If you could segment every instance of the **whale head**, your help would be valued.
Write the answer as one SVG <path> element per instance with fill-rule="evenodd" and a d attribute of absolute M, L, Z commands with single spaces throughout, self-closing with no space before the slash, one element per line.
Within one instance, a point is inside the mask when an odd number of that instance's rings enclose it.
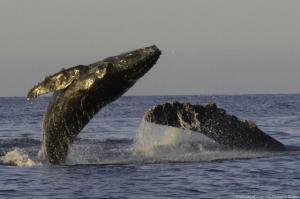
<path fill-rule="evenodd" d="M 117 91 L 122 93 L 128 90 L 132 86 L 134 85 L 136 81 L 147 73 L 154 65 L 157 61 L 161 53 L 161 52 L 155 45 L 143 48 L 142 48 L 117 55 L 118 56 L 109 57 L 100 62 L 90 65 L 94 69 L 93 65 L 96 65 L 95 69 L 92 75 L 97 76 L 96 80 L 95 87 L 100 86 L 98 87 L 103 90 L 104 84 L 106 89 L 109 89 L 109 92 L 113 92 L 117 97 Z"/>
<path fill-rule="evenodd" d="M 115 90 L 122 93 L 128 89 L 140 78 L 152 68 L 157 61 L 161 53 L 161 51 L 154 45 L 147 47 L 138 49 L 107 58 L 101 61 L 88 65 L 79 65 L 66 69 L 47 77 L 41 82 L 36 85 L 28 92 L 27 99 L 30 100 L 44 94 L 67 89 L 68 88 L 78 89 L 79 91 L 92 89 L 93 88 L 106 89 L 111 89 L 112 93 Z"/>
<path fill-rule="evenodd" d="M 78 93 L 82 95 L 81 91 L 87 90 L 86 91 L 85 95 L 92 95 L 92 98 L 96 100 L 101 99 L 105 102 L 104 96 L 109 100 L 118 98 L 121 95 L 134 85 L 136 81 L 146 74 L 155 64 L 160 56 L 161 52 L 155 45 L 143 48 L 142 48 L 117 55 L 118 56 L 109 57 L 99 62 L 94 63 L 88 66 L 89 70 L 79 77 L 79 79 L 72 85 L 70 87 L 71 92 L 74 93 L 74 90 L 78 89 Z"/>

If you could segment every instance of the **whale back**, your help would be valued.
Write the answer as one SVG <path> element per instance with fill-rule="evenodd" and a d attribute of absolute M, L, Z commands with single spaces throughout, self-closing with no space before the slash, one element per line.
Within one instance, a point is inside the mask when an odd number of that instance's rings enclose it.
<path fill-rule="evenodd" d="M 186 129 L 203 134 L 208 137 L 214 140 L 221 145 L 226 146 L 230 148 L 250 150 L 261 150 L 276 151 L 285 150 L 285 146 L 281 143 L 265 133 L 257 127 L 255 123 L 251 121 L 243 121 L 232 115 L 227 114 L 225 110 L 217 107 L 215 103 L 211 102 L 207 106 L 193 105 L 189 103 L 184 103 L 174 102 L 172 103 L 166 103 L 155 106 L 150 109 L 145 113 L 144 118 L 147 122 L 163 125 L 172 126 L 177 128 Z"/>

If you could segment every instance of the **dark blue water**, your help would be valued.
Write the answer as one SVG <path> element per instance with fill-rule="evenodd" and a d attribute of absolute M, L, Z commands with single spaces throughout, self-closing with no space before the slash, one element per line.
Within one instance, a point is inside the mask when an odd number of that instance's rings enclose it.
<path fill-rule="evenodd" d="M 244 95 L 242 96 L 180 96 L 164 97 L 160 96 L 146 97 L 124 97 L 104 108 L 88 125 L 81 133 L 71 149 L 66 165 L 54 166 L 43 164 L 38 161 L 37 154 L 41 146 L 40 140 L 43 116 L 46 109 L 49 98 L 40 98 L 31 103 L 27 102 L 24 98 L 0 98 L 0 157 L 8 154 L 21 156 L 15 158 L 26 164 L 17 166 L 0 165 L 0 198 L 241 198 L 245 197 L 268 198 L 276 198 L 300 197 L 300 95 Z M 170 128 L 165 136 L 159 137 L 165 131 L 155 126 L 139 127 L 141 123 L 144 112 L 153 105 L 171 100 L 190 101 L 195 104 L 205 104 L 210 100 L 214 101 L 228 112 L 242 118 L 256 121 L 259 127 L 278 140 L 287 145 L 290 151 L 279 153 L 234 151 L 206 150 L 191 151 L 188 146 L 189 138 L 181 137 L 186 132 L 175 132 Z M 140 136 L 149 133 L 149 128 L 153 132 L 151 143 L 159 143 L 159 147 L 150 146 L 142 149 L 142 153 L 138 153 L 135 149 L 135 143 L 138 138 L 145 143 L 150 142 L 149 137 Z M 185 147 L 179 148 L 178 142 Z M 26 163 L 27 160 L 32 160 L 31 164 Z"/>

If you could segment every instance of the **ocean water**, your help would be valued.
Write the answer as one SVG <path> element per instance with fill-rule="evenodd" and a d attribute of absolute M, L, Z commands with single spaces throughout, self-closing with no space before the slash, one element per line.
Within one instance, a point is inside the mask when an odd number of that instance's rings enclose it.
<path fill-rule="evenodd" d="M 42 120 L 50 98 L 47 97 L 28 102 L 23 98 L 0 98 L 0 176 L 0 198 L 154 198 L 300 198 L 300 95 L 242 95 L 236 96 L 149 96 L 123 97 L 101 110 L 79 135 L 72 147 L 65 164 L 53 166 L 41 162 L 38 157 L 38 153 L 41 147 L 42 127 Z M 260 128 L 270 135 L 288 146 L 288 151 L 275 153 L 267 152 L 254 152 L 237 150 L 225 151 L 216 148 L 215 143 L 198 133 L 150 124 L 142 121 L 143 113 L 152 106 L 156 104 L 175 100 L 183 102 L 189 101 L 195 104 L 205 104 L 212 99 L 217 105 L 242 119 L 254 120 Z"/>

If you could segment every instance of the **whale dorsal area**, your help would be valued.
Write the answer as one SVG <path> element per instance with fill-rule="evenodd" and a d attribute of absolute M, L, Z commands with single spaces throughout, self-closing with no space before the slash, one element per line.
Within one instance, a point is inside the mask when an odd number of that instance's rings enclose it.
<path fill-rule="evenodd" d="M 89 69 L 89 66 L 82 65 L 78 65 L 68 69 L 63 69 L 63 70 L 45 78 L 42 82 L 40 82 L 32 88 L 29 92 L 26 99 L 30 100 L 39 96 L 56 91 L 58 91 L 66 88 L 70 85 Z"/>
<path fill-rule="evenodd" d="M 257 126 L 253 121 L 241 120 L 235 116 L 227 114 L 225 110 L 217 107 L 216 103 L 210 102 L 207 106 L 197 105 L 193 105 L 189 103 L 171 102 L 173 103 L 166 103 L 154 106 L 145 113 L 144 118 L 147 122 L 163 125 L 172 126 L 178 128 L 190 130 L 196 132 L 201 133 L 220 144 L 230 148 L 250 150 L 261 150 L 278 151 L 285 150 L 285 146 L 281 143 L 265 133 L 257 127 Z"/>

